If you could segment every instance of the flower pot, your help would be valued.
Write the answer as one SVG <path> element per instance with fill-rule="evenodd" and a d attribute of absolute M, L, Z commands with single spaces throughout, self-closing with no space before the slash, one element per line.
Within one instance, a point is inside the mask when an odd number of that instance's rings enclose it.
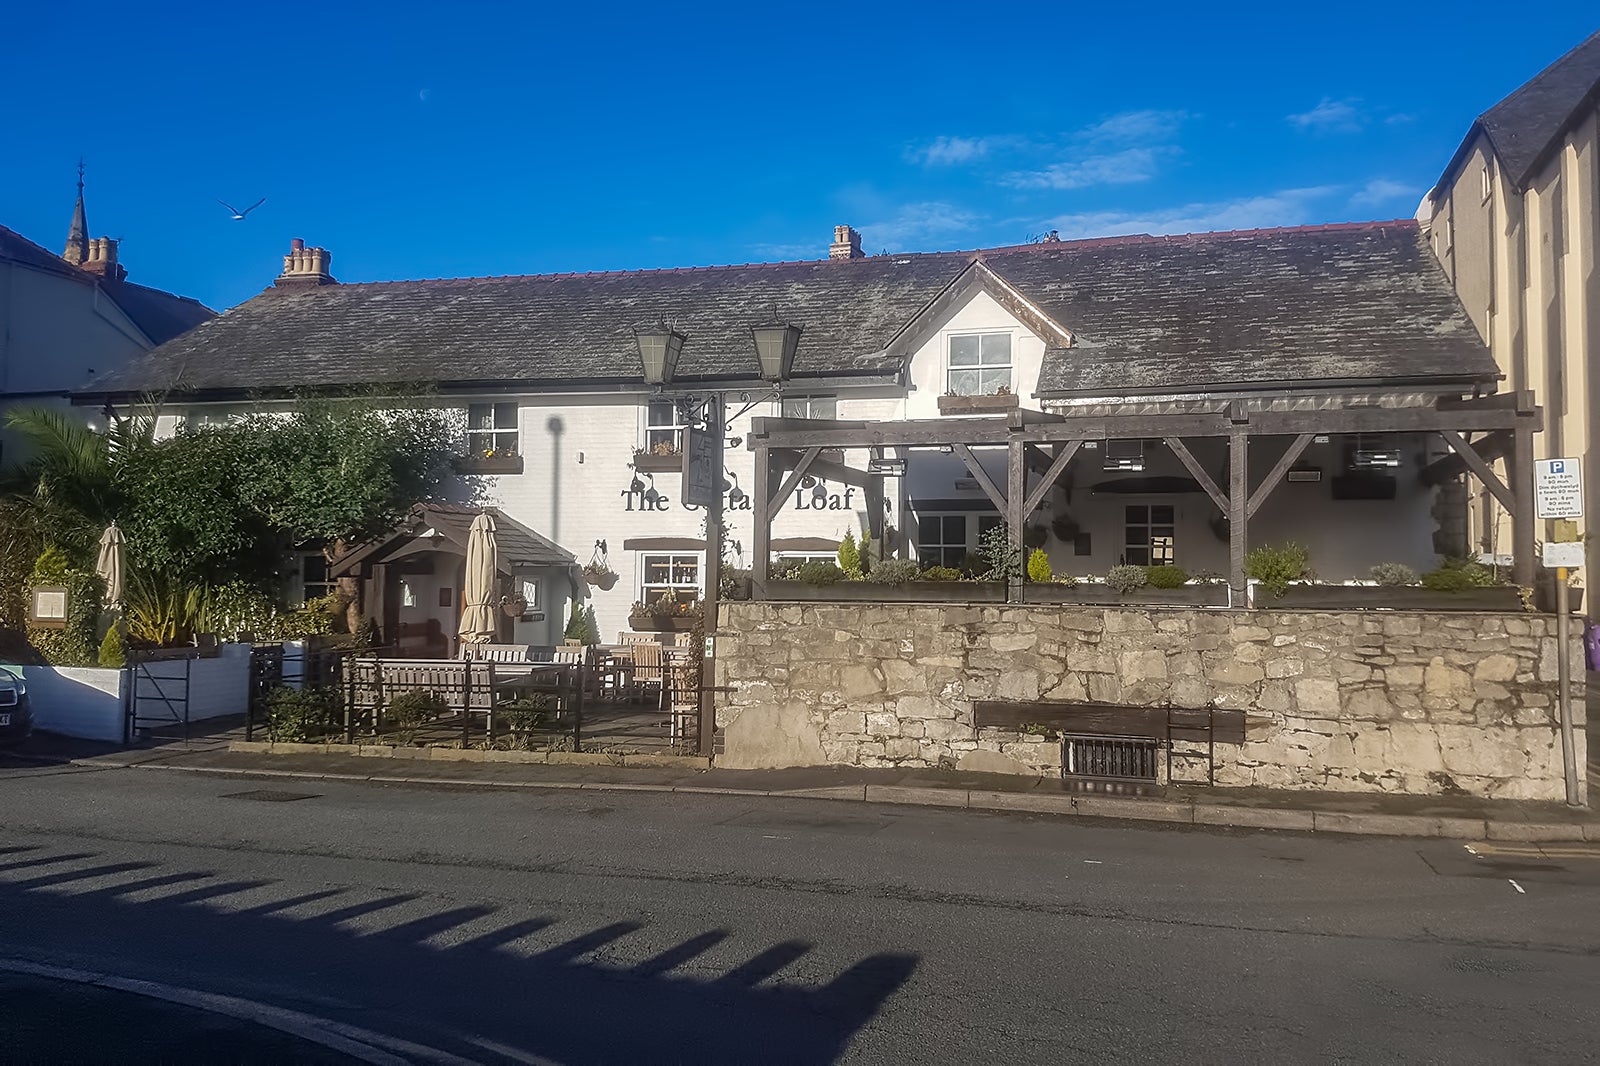
<path fill-rule="evenodd" d="M 1225 607 L 1229 605 L 1229 587 L 1225 584 L 1188 584 L 1170 589 L 1142 588 L 1123 593 L 1108 585 L 1097 583 L 1083 583 L 1073 586 L 1056 583 L 1029 583 L 1022 586 L 1021 603 L 1052 603 L 1056 604 L 1196 607 L 1203 606 Z"/>
<path fill-rule="evenodd" d="M 914 581 L 898 586 L 865 581 L 841 581 L 833 584 L 817 585 L 788 580 L 768 581 L 766 597 L 770 600 L 790 600 L 816 602 L 982 603 L 1004 603 L 1006 598 L 1005 582 L 951 581 Z"/>
<path fill-rule="evenodd" d="M 1282 597 L 1275 597 L 1258 586 L 1255 591 L 1255 607 L 1265 609 L 1325 610 L 1380 609 L 1436 611 L 1518 612 L 1523 610 L 1519 590 L 1512 586 L 1488 586 L 1464 589 L 1457 592 L 1436 591 L 1417 586 L 1367 586 L 1306 583 L 1289 585 Z"/>
<path fill-rule="evenodd" d="M 486 457 L 480 456 L 467 456 L 458 458 L 454 463 L 458 472 L 464 474 L 521 474 L 524 468 L 523 459 L 520 455 Z"/>

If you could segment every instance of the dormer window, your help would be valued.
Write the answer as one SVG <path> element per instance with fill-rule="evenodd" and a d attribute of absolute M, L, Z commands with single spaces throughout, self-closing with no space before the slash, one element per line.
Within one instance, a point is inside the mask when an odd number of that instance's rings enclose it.
<path fill-rule="evenodd" d="M 955 334 L 949 340 L 948 377 L 947 392 L 961 396 L 980 396 L 995 395 L 1003 389 L 1012 392 L 1012 337 L 1010 332 Z"/>

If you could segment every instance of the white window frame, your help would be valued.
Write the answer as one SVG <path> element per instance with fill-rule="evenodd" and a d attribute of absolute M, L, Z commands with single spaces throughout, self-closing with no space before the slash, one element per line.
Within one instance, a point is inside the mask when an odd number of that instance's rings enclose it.
<path fill-rule="evenodd" d="M 649 454 L 680 454 L 683 448 L 683 434 L 688 427 L 676 401 L 668 399 L 653 399 L 646 402 L 644 413 L 643 440 L 643 451 Z M 652 422 L 655 412 L 663 409 L 670 409 L 671 417 L 669 422 Z M 657 453 L 655 449 L 662 444 L 670 444 L 670 451 Z"/>
<path fill-rule="evenodd" d="M 835 420 L 838 416 L 838 397 L 834 395 L 805 395 L 803 396 L 783 396 L 776 404 L 776 414 L 780 417 Z M 791 405 L 802 405 L 802 413 L 790 414 Z M 826 403 L 825 413 L 817 413 L 816 406 L 820 403 Z"/>
<path fill-rule="evenodd" d="M 1009 391 L 1014 391 L 1015 348 L 1016 339 L 1012 330 L 976 330 L 947 334 L 945 349 L 945 392 L 963 396 L 994 395 L 1002 385 Z M 976 337 L 978 346 L 977 363 L 957 365 L 954 361 L 957 342 Z M 1006 338 L 1005 362 L 984 362 L 985 354 L 983 350 L 985 338 Z M 956 388 L 956 374 L 977 374 L 977 383 L 975 389 Z M 986 373 L 1003 370 L 1005 375 L 1004 383 L 997 381 L 985 386 L 983 380 Z"/>
<path fill-rule="evenodd" d="M 698 599 L 702 596 L 704 569 L 703 552 L 641 552 L 638 556 L 637 573 L 639 577 L 638 600 L 647 605 L 660 599 L 664 592 L 670 589 L 681 602 L 685 602 L 685 593 L 689 594 L 687 599 Z M 649 582 L 649 570 L 653 561 L 666 560 L 669 572 L 667 582 Z M 679 580 L 678 566 L 692 565 L 694 573 L 693 581 Z"/>
<path fill-rule="evenodd" d="M 485 401 L 468 404 L 466 439 L 468 455 L 475 458 L 512 457 L 520 454 L 520 406 L 514 401 Z M 480 416 L 487 416 L 488 425 L 480 426 L 476 424 Z M 502 418 L 509 410 L 509 425 L 502 425 Z"/>
<path fill-rule="evenodd" d="M 1119 549 L 1119 558 L 1131 565 L 1151 566 L 1156 565 L 1177 565 L 1177 537 L 1180 515 L 1178 506 L 1172 502 L 1153 500 L 1124 500 L 1123 506 L 1121 543 Z M 1135 529 L 1145 529 L 1145 542 L 1141 550 L 1149 554 L 1142 562 L 1129 557 L 1130 549 L 1136 547 L 1130 540 L 1130 532 Z M 1156 522 L 1152 508 L 1165 507 L 1171 509 L 1171 522 Z M 1134 507 L 1146 508 L 1143 522 L 1133 522 L 1127 511 Z M 1163 551 L 1154 531 L 1158 529 L 1169 529 L 1168 542 Z"/>

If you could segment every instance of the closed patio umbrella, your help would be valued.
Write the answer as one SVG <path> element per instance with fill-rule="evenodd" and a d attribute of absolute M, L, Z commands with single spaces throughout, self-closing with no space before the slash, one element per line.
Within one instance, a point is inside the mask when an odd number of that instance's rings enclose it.
<path fill-rule="evenodd" d="M 114 521 L 104 532 L 99 543 L 99 551 L 95 570 L 105 583 L 105 606 L 111 608 L 119 606 L 123 597 L 124 569 L 124 538 Z"/>
<path fill-rule="evenodd" d="M 459 637 L 465 643 L 487 643 L 493 640 L 497 631 L 494 591 L 497 583 L 497 550 L 494 520 L 484 512 L 475 518 L 470 529 L 467 546 L 463 595 L 464 608 L 459 629 Z"/>

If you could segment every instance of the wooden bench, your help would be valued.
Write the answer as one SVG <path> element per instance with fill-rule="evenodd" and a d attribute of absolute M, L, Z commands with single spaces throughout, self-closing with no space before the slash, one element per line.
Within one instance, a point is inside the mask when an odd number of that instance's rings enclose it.
<path fill-rule="evenodd" d="M 463 643 L 460 656 L 464 660 L 503 663 L 532 663 L 551 662 L 554 650 L 552 646 L 539 646 L 518 644 L 472 643 Z"/>

